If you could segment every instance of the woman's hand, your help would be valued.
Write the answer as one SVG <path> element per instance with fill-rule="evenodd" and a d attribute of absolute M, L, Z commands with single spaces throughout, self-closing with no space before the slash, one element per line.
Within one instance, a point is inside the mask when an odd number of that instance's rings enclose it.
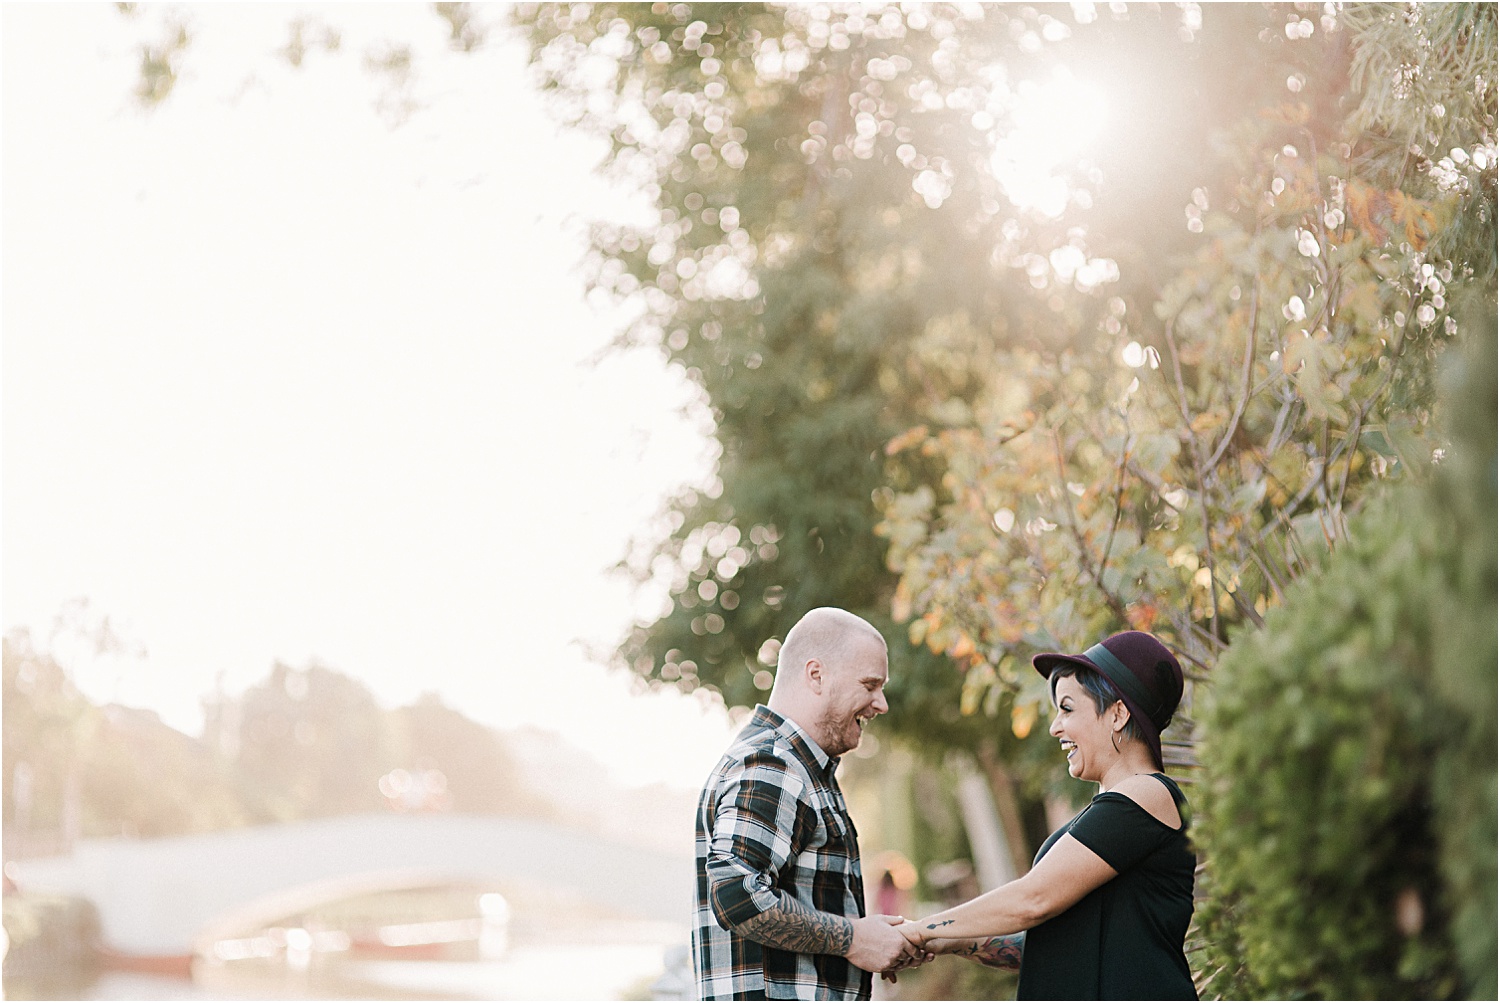
<path fill-rule="evenodd" d="M 881 972 L 881 978 L 892 983 L 896 982 L 896 973 L 905 969 L 918 966 L 934 960 L 935 954 L 927 949 L 918 935 L 915 922 L 894 917 L 881 917 L 892 923 L 914 948 L 915 956 L 901 959 L 892 967 Z"/>
<path fill-rule="evenodd" d="M 931 932 L 922 928 L 919 921 L 906 920 L 898 926 L 898 931 L 910 941 L 914 946 L 925 949 L 926 938 Z"/>
<path fill-rule="evenodd" d="M 925 941 L 925 950 L 933 955 L 950 954 L 967 954 L 975 944 L 976 940 L 971 940 L 947 938 L 933 938 Z"/>

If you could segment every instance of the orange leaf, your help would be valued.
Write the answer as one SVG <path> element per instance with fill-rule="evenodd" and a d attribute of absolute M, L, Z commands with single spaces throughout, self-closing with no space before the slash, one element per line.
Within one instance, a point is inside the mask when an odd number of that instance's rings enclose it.
<path fill-rule="evenodd" d="M 1131 605 L 1126 611 L 1127 617 L 1133 628 L 1140 631 L 1150 631 L 1158 615 L 1157 607 L 1151 603 L 1139 602 Z"/>
<path fill-rule="evenodd" d="M 1423 249 L 1435 227 L 1435 215 L 1422 200 L 1405 196 L 1401 191 L 1392 191 L 1393 221 L 1397 224 L 1403 226 L 1407 241 L 1418 251 Z"/>
<path fill-rule="evenodd" d="M 1015 704 L 1012 709 L 1012 732 L 1019 739 L 1025 739 L 1030 733 L 1038 718 L 1038 709 L 1035 703 Z"/>
<path fill-rule="evenodd" d="M 885 455 L 891 456 L 919 444 L 925 440 L 928 434 L 928 427 L 924 425 L 919 425 L 900 434 L 891 439 L 885 446 Z"/>

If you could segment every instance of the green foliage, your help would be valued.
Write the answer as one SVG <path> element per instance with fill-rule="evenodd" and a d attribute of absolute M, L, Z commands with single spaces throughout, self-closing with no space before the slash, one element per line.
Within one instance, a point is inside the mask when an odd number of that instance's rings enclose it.
<path fill-rule="evenodd" d="M 1353 54 L 1350 73 L 1360 100 L 1352 124 L 1385 140 L 1369 144 L 1366 172 L 1382 174 L 1407 190 L 1424 188 L 1430 192 L 1457 192 L 1462 203 L 1456 222 L 1433 246 L 1433 255 L 1463 262 L 1483 286 L 1492 284 L 1496 276 L 1496 251 L 1492 235 L 1496 208 L 1494 175 L 1473 168 L 1473 153 L 1493 155 L 1496 76 L 1497 10 L 1491 3 L 1402 4 L 1373 3 L 1352 5 L 1340 16 L 1363 40 Z"/>
<path fill-rule="evenodd" d="M 15 632 L 4 639 L 4 818 L 8 832 L 24 845 L 39 836 L 49 836 L 43 846 L 59 850 L 62 836 L 161 835 L 221 828 L 245 823 L 253 817 L 225 765 L 195 741 L 161 723 L 153 713 L 118 707 L 96 707 L 80 694 L 50 651 L 38 650 L 27 632 Z"/>
<path fill-rule="evenodd" d="M 1432 483 L 1409 486 L 1374 504 L 1356 520 L 1349 543 L 1291 590 L 1262 632 L 1242 634 L 1219 662 L 1202 729 L 1197 845 L 1209 860 L 1210 899 L 1199 915 L 1208 993 L 1237 997 L 1388 998 L 1493 997 L 1496 987 L 1496 623 L 1495 344 L 1492 333 L 1467 352 L 1463 383 L 1454 389 L 1455 440 Z M 1475 331 L 1494 332 L 1493 304 L 1474 320 Z"/>
<path fill-rule="evenodd" d="M 409 769 L 438 770 L 444 775 L 449 806 L 456 812 L 470 814 L 507 814 L 545 817 L 555 810 L 526 783 L 518 766 L 498 733 L 443 704 L 435 694 L 426 694 L 413 704 L 391 713 L 397 744 L 404 750 L 401 760 Z"/>
<path fill-rule="evenodd" d="M 186 23 L 177 12 L 172 12 L 158 25 L 157 38 L 138 44 L 139 70 L 135 96 L 140 105 L 149 109 L 162 103 L 171 95 L 178 81 L 183 58 L 191 42 L 191 36 Z M 134 16 L 136 12 L 133 4 L 130 9 L 121 11 L 127 16 Z"/>
<path fill-rule="evenodd" d="M 1450 903 L 1451 933 L 1465 978 L 1465 992 L 1480 999 L 1497 994 L 1497 814 L 1497 663 L 1496 472 L 1497 449 L 1495 416 L 1498 409 L 1495 358 L 1496 307 L 1493 300 L 1475 309 L 1475 330 L 1492 332 L 1467 348 L 1464 368 L 1454 367 L 1452 392 L 1454 448 L 1443 473 L 1429 490 L 1423 514 L 1437 522 L 1448 544 L 1450 562 L 1434 572 L 1434 594 L 1425 597 L 1434 622 L 1433 681 L 1437 706 L 1452 714 L 1447 723 L 1448 738 L 1433 765 L 1433 801 L 1436 815 L 1444 821 L 1439 833 L 1439 861 Z"/>
<path fill-rule="evenodd" d="M 153 837 L 230 828 L 262 819 L 261 804 L 231 767 L 200 742 L 164 724 L 153 712 L 113 706 L 90 710 L 94 722 L 87 741 L 78 752 L 79 800 L 82 817 L 81 835 Z"/>
<path fill-rule="evenodd" d="M 643 544 L 629 563 L 671 591 L 671 612 L 627 637 L 621 655 L 654 682 L 716 688 L 732 706 L 752 703 L 768 685 L 775 640 L 809 606 L 834 602 L 867 615 L 887 631 L 895 663 L 892 725 L 925 743 L 969 747 L 996 728 L 968 724 L 1000 710 L 964 679 L 1012 681 L 1015 662 L 982 652 L 958 623 L 915 634 L 893 628 L 912 613 L 893 576 L 927 527 L 891 518 L 893 507 L 949 499 L 972 473 L 939 447 L 946 430 L 971 430 L 977 403 L 995 404 L 993 382 L 1080 342 L 1094 352 L 1110 272 L 1128 261 L 1149 285 L 1164 254 L 1189 238 L 1179 225 L 1163 227 L 1162 201 L 1176 213 L 1187 192 L 1180 175 L 1147 163 L 1165 139 L 1160 121 L 1105 144 L 1104 164 L 1120 179 L 1115 199 L 1100 194 L 1100 214 L 1119 230 L 1115 260 L 1092 253 L 1080 209 L 1054 219 L 1016 209 L 992 167 L 993 140 L 1019 103 L 1009 75 L 1049 70 L 1040 40 L 1067 36 L 1070 29 L 1047 12 L 1003 6 L 777 8 L 759 5 L 545 5 L 517 9 L 533 45 L 533 62 L 564 116 L 613 139 L 610 169 L 637 179 L 657 198 L 660 218 L 638 228 L 601 228 L 595 236 L 597 286 L 642 307 L 626 340 L 659 345 L 704 389 L 723 453 L 711 495 L 688 494 L 672 506 L 670 536 Z M 1121 49 L 1164 59 L 1152 74 L 1128 73 L 1141 100 L 1178 109 L 1172 162 L 1196 163 L 1207 149 L 1206 124 L 1249 91 L 1219 71 L 1242 60 L 1199 61 L 1172 20 L 1142 14 L 1073 30 L 1078 61 L 1114 62 Z M 1049 253 L 1078 255 L 1077 276 L 1052 277 Z M 891 563 L 872 531 L 891 537 Z M 1185 104 L 1181 96 L 1202 92 L 1215 100 Z"/>
<path fill-rule="evenodd" d="M 442 773 L 446 788 L 440 807 L 466 813 L 556 817 L 558 808 L 528 784 L 502 736 L 428 696 L 390 713 L 379 707 L 363 684 L 320 665 L 301 669 L 276 664 L 265 680 L 238 696 L 219 695 L 207 703 L 205 737 L 197 740 L 166 725 L 152 712 L 114 705 L 97 706 L 80 694 L 51 650 L 39 650 L 28 633 L 17 630 L 3 639 L 4 825 L 17 853 L 65 851 L 68 839 L 113 836 L 152 837 L 218 830 L 253 823 L 387 809 L 377 781 L 395 767 Z M 111 641 L 105 624 L 100 643 Z"/>
<path fill-rule="evenodd" d="M 596 230 L 595 285 L 642 308 L 624 340 L 657 345 L 704 390 L 722 448 L 715 485 L 675 500 L 666 538 L 642 541 L 628 564 L 672 593 L 671 612 L 629 635 L 622 658 L 653 683 L 717 689 L 731 706 L 753 704 L 768 688 L 775 641 L 808 607 L 831 603 L 858 611 L 887 630 L 903 695 L 896 723 L 935 742 L 972 745 L 978 732 L 960 727 L 958 677 L 901 639 L 888 616 L 894 582 L 875 534 L 877 492 L 936 478 L 932 462 L 884 452 L 895 434 L 918 423 L 961 420 L 980 383 L 970 360 L 989 354 L 1008 322 L 1017 273 L 992 263 L 999 208 L 993 179 L 954 167 L 981 154 L 983 138 L 968 126 L 973 104 L 913 103 L 912 94 L 960 91 L 934 61 L 966 84 L 1013 43 L 993 16 L 962 51 L 942 42 L 971 16 L 944 4 L 907 17 L 895 6 L 840 12 L 831 20 L 809 9 L 758 5 L 545 5 L 517 8 L 533 45 L 533 61 L 564 117 L 612 138 L 610 169 L 639 181 L 656 197 L 659 217 L 644 226 Z M 912 185 L 923 178 L 947 192 L 925 198 Z M 916 354 L 923 347 L 947 365 L 922 365 Z"/>
<path fill-rule="evenodd" d="M 1450 74 L 1452 104 L 1473 113 L 1447 120 L 1441 138 L 1478 152 L 1461 172 L 1426 161 L 1403 174 L 1381 158 L 1397 110 L 1359 93 L 1348 66 L 1373 67 L 1385 33 L 1369 33 L 1359 18 L 1324 19 L 1320 31 L 1290 8 L 1270 7 L 1261 28 L 1215 43 L 1228 62 L 1264 67 L 1261 83 L 1213 133 L 1208 151 L 1177 166 L 1196 186 L 1186 211 L 1195 239 L 1166 271 L 1127 264 L 1129 232 L 1090 231 L 1090 247 L 1122 260 L 1120 280 L 1093 335 L 1057 350 L 1007 349 L 969 425 L 901 438 L 900 446 L 937 452 L 949 468 L 942 496 L 923 486 L 892 498 L 880 529 L 892 539 L 890 561 L 903 572 L 896 609 L 916 615 L 911 635 L 967 663 L 969 698 L 974 705 L 996 700 L 995 687 L 1014 692 L 1015 725 L 1029 728 L 1046 692 L 1025 668 L 1025 654 L 1039 647 L 1080 647 L 1113 630 L 1132 627 L 1157 631 L 1205 678 L 1236 624 L 1259 625 L 1292 584 L 1348 533 L 1346 521 L 1370 483 L 1424 466 L 1431 442 L 1432 359 L 1457 328 L 1447 302 L 1463 288 L 1489 286 L 1470 261 L 1439 256 L 1438 250 L 1495 242 L 1494 220 L 1473 199 L 1493 185 L 1494 75 L 1467 84 Z M 1429 83 L 1428 99 L 1438 76 L 1419 62 L 1412 71 Z M 1492 33 L 1478 27 L 1461 34 L 1478 46 Z M 1446 54 L 1426 45 L 1421 58 L 1439 64 Z M 1176 734 L 1187 739 L 1191 722 L 1182 717 Z M 1493 8 L 1468 13 L 1483 23 Z"/>
<path fill-rule="evenodd" d="M 399 765 L 395 740 L 384 713 L 366 687 L 347 676 L 316 664 L 299 670 L 277 662 L 265 682 L 251 687 L 228 708 L 209 708 L 209 734 L 231 734 L 235 762 L 251 789 L 263 793 L 271 817 L 282 819 L 382 810 L 385 803 L 376 783 L 383 774 Z"/>
<path fill-rule="evenodd" d="M 61 999 L 79 997 L 87 986 L 78 984 L 92 974 L 96 961 L 94 953 L 99 937 L 100 924 L 97 909 L 86 899 L 55 895 L 7 891 L 3 898 L 3 923 L 7 946 L 3 960 L 3 973 L 8 999 Z"/>
<path fill-rule="evenodd" d="M 43 829 L 57 832 L 62 826 L 67 778 L 77 763 L 77 750 L 87 736 L 92 720 L 91 707 L 53 657 L 37 651 L 29 634 L 17 631 L 3 638 L 3 725 L 0 729 L 3 746 L 4 819 L 8 831 Z"/>
<path fill-rule="evenodd" d="M 912 854 L 911 861 L 918 874 L 918 882 L 913 892 L 919 901 L 939 901 L 947 887 L 937 888 L 932 884 L 933 867 L 972 859 L 972 852 L 953 791 L 956 779 L 949 770 L 934 769 L 913 771 L 906 796 L 911 806 Z"/>
<path fill-rule="evenodd" d="M 1011 712 L 1014 735 L 1029 735 L 1044 697 L 1024 663 L 1036 647 L 1076 646 L 1126 625 L 1156 630 L 1205 671 L 1237 622 L 1258 623 L 1317 554 L 1341 538 L 1366 484 L 1424 456 L 1431 356 L 1449 334 L 1445 296 L 1472 277 L 1467 264 L 1427 253 L 1463 227 L 1494 240 L 1493 216 L 1473 224 L 1466 200 L 1492 182 L 1493 82 L 1487 77 L 1439 137 L 1479 152 L 1439 179 L 1432 160 L 1393 176 L 1376 156 L 1396 127 L 1389 100 L 1361 97 L 1349 73 L 1383 73 L 1357 18 L 1310 23 L 1294 5 L 1216 7 L 1178 21 L 1138 9 L 1070 24 L 1034 8 L 544 4 L 518 8 L 538 72 L 565 117 L 612 139 L 609 169 L 639 181 L 657 200 L 657 220 L 595 232 L 596 286 L 640 308 L 625 340 L 658 345 L 704 390 L 722 451 L 715 485 L 676 500 L 665 539 L 644 541 L 628 563 L 672 593 L 671 611 L 625 639 L 623 659 L 652 682 L 716 688 L 732 706 L 753 703 L 768 684 L 775 640 L 808 606 L 835 602 L 871 616 L 891 637 L 896 678 L 909 680 L 891 724 L 923 741 L 970 745 L 984 732 L 929 712 L 956 702 L 962 720 Z M 1014 124 L 1024 85 L 1066 65 L 1087 67 L 1152 113 L 1112 127 L 1090 174 L 1065 168 L 1073 197 L 1054 212 L 1012 203 L 990 146 Z M 1431 38 L 1448 38 L 1437 19 L 1420 19 Z M 1486 45 L 1478 29 L 1459 33 L 1472 48 Z"/>

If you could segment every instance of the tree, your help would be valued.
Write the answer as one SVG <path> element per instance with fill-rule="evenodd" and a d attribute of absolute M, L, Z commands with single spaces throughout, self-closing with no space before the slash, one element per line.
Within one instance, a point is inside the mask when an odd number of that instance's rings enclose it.
<path fill-rule="evenodd" d="M 297 669 L 277 662 L 265 680 L 235 699 L 221 698 L 207 706 L 205 732 L 211 742 L 228 753 L 245 785 L 265 800 L 267 814 L 278 820 L 384 809 L 385 803 L 377 784 L 382 775 L 401 765 L 397 738 L 386 715 L 367 688 L 348 676 L 317 664 Z"/>
<path fill-rule="evenodd" d="M 163 723 L 154 712 L 115 705 L 90 710 L 94 721 L 80 755 L 81 835 L 153 837 L 213 831 L 247 824 L 261 819 L 259 799 L 238 780 L 231 765 L 218 758 L 203 743 Z"/>
<path fill-rule="evenodd" d="M 22 839 L 39 830 L 61 835 L 65 827 L 67 792 L 70 782 L 75 785 L 80 748 L 92 724 L 92 708 L 73 685 L 60 665 L 47 651 L 38 651 L 29 633 L 20 629 L 5 636 L 3 644 L 3 705 L 4 818 L 7 832 Z"/>
<path fill-rule="evenodd" d="M 640 228 L 601 229 L 596 233 L 595 284 L 644 307 L 624 338 L 658 344 L 704 388 L 722 447 L 717 480 L 706 494 L 689 493 L 673 503 L 671 536 L 632 555 L 635 570 L 669 580 L 674 609 L 627 640 L 624 656 L 644 676 L 686 687 L 713 686 L 732 704 L 752 703 L 767 688 L 775 641 L 807 608 L 833 602 L 879 618 L 892 586 L 871 531 L 876 517 L 870 496 L 885 480 L 880 450 L 891 435 L 922 417 L 911 409 L 910 347 L 928 316 L 982 302 L 987 315 L 1002 311 L 1001 293 L 989 283 L 985 242 L 913 223 L 921 205 L 895 148 L 915 138 L 895 129 L 893 95 L 923 48 L 930 56 L 938 41 L 901 42 L 904 20 L 875 11 L 842 51 L 806 41 L 827 24 L 805 12 L 752 5 L 669 5 L 523 6 L 518 15 L 531 32 L 536 62 L 569 118 L 613 138 L 612 169 L 636 176 L 657 194 L 660 221 Z M 588 72 L 603 56 L 615 74 L 603 89 Z M 961 371 L 955 374 L 959 396 L 974 389 Z"/>
<path fill-rule="evenodd" d="M 453 811 L 475 814 L 516 814 L 548 816 L 556 810 L 525 783 L 523 775 L 500 735 L 443 704 L 436 694 L 424 694 L 414 704 L 392 711 L 395 730 L 404 749 L 403 761 L 408 769 L 441 771 L 449 801 Z"/>
<path fill-rule="evenodd" d="M 660 345 L 703 389 L 722 450 L 715 485 L 674 502 L 665 539 L 645 542 L 629 563 L 669 587 L 672 609 L 626 638 L 621 654 L 643 678 L 687 688 L 709 685 L 740 706 L 768 687 L 778 638 L 808 606 L 836 601 L 872 618 L 893 642 L 893 726 L 931 748 L 995 742 L 983 717 L 1009 709 L 1014 736 L 1031 735 L 1045 696 L 1023 660 L 1038 647 L 1078 647 L 1130 625 L 1158 630 L 1203 676 L 1238 622 L 1259 623 L 1320 548 L 1346 536 L 1346 516 L 1370 481 L 1425 462 L 1431 357 L 1450 332 L 1444 304 L 1450 282 L 1485 281 L 1483 264 L 1432 256 L 1462 230 L 1493 240 L 1492 76 L 1414 154 L 1395 161 L 1379 88 L 1356 89 L 1388 69 L 1377 49 L 1405 31 L 1417 56 L 1464 50 L 1448 72 L 1451 90 L 1493 49 L 1492 11 L 1457 7 L 1438 17 L 1379 7 L 1311 20 L 1297 5 L 1075 14 L 1048 7 L 523 4 L 536 67 L 566 118 L 612 139 L 611 169 L 638 180 L 656 199 L 661 218 L 646 226 L 596 232 L 595 284 L 639 308 L 626 340 Z M 1112 89 L 1153 110 L 1116 129 L 1091 168 L 1057 173 L 1068 185 L 1057 205 L 1027 204 L 998 154 L 1023 123 L 1028 87 L 1069 65 L 1118 67 Z M 1463 160 L 1438 158 L 1438 142 L 1462 144 Z M 1026 755 L 1006 736 L 1000 760 Z"/>
<path fill-rule="evenodd" d="M 1394 998 L 1490 998 L 1496 987 L 1496 660 L 1495 315 L 1493 302 L 1474 316 L 1475 342 L 1449 365 L 1456 376 L 1451 451 L 1428 483 L 1409 484 L 1381 499 L 1354 521 L 1351 542 L 1295 586 L 1263 630 L 1240 636 L 1219 664 L 1203 724 L 1203 780 L 1196 841 L 1209 860 L 1210 897 L 1200 919 L 1208 993 L 1237 997 Z"/>
<path fill-rule="evenodd" d="M 535 62 L 568 118 L 612 137 L 611 169 L 639 178 L 657 197 L 661 218 L 650 226 L 596 233 L 595 283 L 643 307 L 625 339 L 660 345 L 704 389 L 722 450 L 716 483 L 707 495 L 687 494 L 671 506 L 672 534 L 632 555 L 634 568 L 669 582 L 674 608 L 627 639 L 623 655 L 642 676 L 683 686 L 711 685 L 733 706 L 753 702 L 768 686 L 776 641 L 805 609 L 824 602 L 845 605 L 887 626 L 894 584 L 873 531 L 882 494 L 939 479 L 942 470 L 927 457 L 884 450 L 894 436 L 921 422 L 962 423 L 985 378 L 984 362 L 1013 330 L 1035 323 L 1024 276 L 996 251 L 1008 222 L 995 179 L 968 167 L 985 156 L 986 135 L 969 124 L 985 103 L 984 74 L 1018 49 L 1008 27 L 1038 16 L 939 5 L 906 14 L 898 8 L 775 8 L 758 5 L 522 5 L 517 17 L 531 31 Z M 949 674 L 899 639 L 897 685 L 903 698 L 938 687 L 944 707 L 957 705 Z"/>
<path fill-rule="evenodd" d="M 715 483 L 670 505 L 660 538 L 642 540 L 626 564 L 666 588 L 672 605 L 623 641 L 622 659 L 652 684 L 716 688 L 732 706 L 752 703 L 768 686 L 778 638 L 807 607 L 831 601 L 869 616 L 892 641 L 894 729 L 928 749 L 988 749 L 997 791 L 1014 781 L 1039 797 L 1051 784 L 1032 769 L 1044 692 L 1023 663 L 1037 647 L 1079 647 L 1127 625 L 1154 629 L 1205 679 L 1239 626 L 1257 627 L 1328 550 L 1349 544 L 1353 516 L 1379 481 L 1407 477 L 1432 456 L 1433 358 L 1458 329 L 1447 305 L 1466 286 L 1494 293 L 1495 13 L 1492 5 L 1351 5 L 1331 11 L 1300 4 L 1145 7 L 657 4 L 521 4 L 515 16 L 563 119 L 610 138 L 609 169 L 644 186 L 660 214 L 647 225 L 597 229 L 592 281 L 635 313 L 622 341 L 657 345 L 700 386 L 721 450 Z M 1038 93 L 1068 93 L 1069 72 L 1097 71 L 1119 104 L 1091 161 L 1056 164 L 1029 194 L 1012 155 Z"/>
<path fill-rule="evenodd" d="M 912 635 L 967 661 L 970 700 L 1014 692 L 1013 725 L 1025 733 L 1047 700 L 1042 682 L 1016 668 L 1019 655 L 1039 647 L 1079 648 L 1116 629 L 1153 629 L 1184 655 L 1194 677 L 1204 680 L 1237 624 L 1258 625 L 1323 551 L 1349 538 L 1348 516 L 1374 481 L 1426 466 L 1431 449 L 1432 360 L 1457 329 L 1446 301 L 1465 285 L 1493 290 L 1493 253 L 1468 252 L 1494 244 L 1494 77 L 1470 71 L 1493 63 L 1494 8 L 1446 9 L 1440 14 L 1357 7 L 1317 27 L 1290 8 L 1272 8 L 1269 19 L 1286 30 L 1248 37 L 1245 61 L 1288 83 L 1252 113 L 1220 130 L 1186 212 L 1194 244 L 1159 293 L 1127 270 L 1096 337 L 1053 352 L 1010 351 L 969 426 L 897 439 L 892 447 L 933 449 L 946 459 L 951 479 L 941 493 L 924 486 L 892 498 L 882 530 L 893 540 L 891 560 L 903 572 L 897 612 L 916 615 Z M 1422 60 L 1403 70 L 1468 114 L 1421 134 L 1422 143 L 1392 156 L 1393 126 L 1386 92 L 1368 85 L 1394 30 Z M 1445 91 L 1428 67 L 1452 64 Z M 1430 109 L 1419 106 L 1406 119 L 1426 120 Z M 1435 257 L 1440 248 L 1466 258 Z"/>
<path fill-rule="evenodd" d="M 4 742 L 6 831 L 18 849 L 28 845 L 58 851 L 74 838 L 128 835 L 151 836 L 196 832 L 242 824 L 254 817 L 254 810 L 236 786 L 228 768 L 199 743 L 162 723 L 154 713 L 112 705 L 98 707 L 81 695 L 51 649 L 39 649 L 27 631 L 15 631 L 4 639 Z M 107 621 L 98 636 L 109 637 Z"/>

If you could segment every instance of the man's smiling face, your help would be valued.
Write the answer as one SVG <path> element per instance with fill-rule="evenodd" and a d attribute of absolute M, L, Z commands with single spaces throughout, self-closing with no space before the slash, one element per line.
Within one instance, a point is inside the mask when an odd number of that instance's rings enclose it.
<path fill-rule="evenodd" d="M 819 741 L 829 756 L 839 756 L 858 747 L 865 725 L 875 716 L 889 710 L 882 690 L 889 677 L 887 655 L 884 644 L 873 638 L 854 638 L 835 656 L 822 665 L 823 685 L 823 711 L 818 721 Z"/>

